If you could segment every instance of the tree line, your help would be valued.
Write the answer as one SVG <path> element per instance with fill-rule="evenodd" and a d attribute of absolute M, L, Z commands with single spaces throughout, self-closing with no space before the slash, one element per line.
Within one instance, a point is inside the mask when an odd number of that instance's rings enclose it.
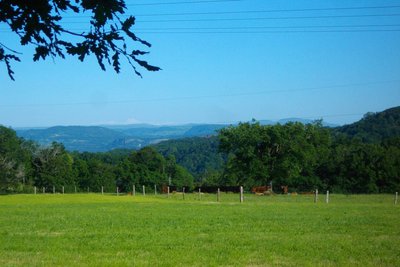
<path fill-rule="evenodd" d="M 294 123 L 271 125 L 262 125 L 255 121 L 227 127 L 219 130 L 216 136 L 168 141 L 136 151 L 128 150 L 115 150 L 103 153 L 75 152 L 66 151 L 62 144 L 56 143 L 43 147 L 32 141 L 25 140 L 17 136 L 14 130 L 0 126 L 0 192 L 6 193 L 23 192 L 32 192 L 33 185 L 51 192 L 54 186 L 58 192 L 63 187 L 68 192 L 75 190 L 100 192 L 102 187 L 109 192 L 115 192 L 117 186 L 121 192 L 130 192 L 133 185 L 150 187 L 168 185 L 180 189 L 185 186 L 188 191 L 196 186 L 209 187 L 232 187 L 242 185 L 247 190 L 254 186 L 273 185 L 274 192 L 279 192 L 282 186 L 288 186 L 290 192 L 307 192 L 317 188 L 337 193 L 379 193 L 400 191 L 400 143 L 399 126 L 396 112 L 387 117 L 391 126 L 389 132 L 381 127 L 377 127 L 372 124 L 375 115 L 367 114 L 361 123 L 346 127 L 344 131 L 323 127 L 321 121 L 310 124 Z M 361 136 L 351 129 L 362 127 Z M 369 129 L 373 129 L 374 138 L 368 138 Z M 378 120 L 382 126 L 382 120 Z"/>
<path fill-rule="evenodd" d="M 153 189 L 155 184 L 160 187 L 164 184 L 172 184 L 178 187 L 193 187 L 193 176 L 184 168 L 176 164 L 174 156 L 164 157 L 151 147 L 146 147 L 138 151 L 132 151 L 116 150 L 104 153 L 82 153 L 66 151 L 62 144 L 56 143 L 43 147 L 32 141 L 25 140 L 17 136 L 14 130 L 0 126 L 0 193 L 33 192 L 34 186 L 50 191 L 55 187 L 59 193 L 63 187 L 67 192 L 80 191 L 100 192 L 102 187 L 108 192 L 115 192 L 117 186 L 121 192 L 130 192 L 133 185 L 143 185 Z"/>

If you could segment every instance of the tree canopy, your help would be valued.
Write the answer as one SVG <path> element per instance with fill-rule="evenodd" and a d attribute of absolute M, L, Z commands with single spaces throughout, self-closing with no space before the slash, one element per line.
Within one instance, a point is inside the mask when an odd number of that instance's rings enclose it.
<path fill-rule="evenodd" d="M 232 184 L 242 184 L 248 186 L 261 185 L 265 185 L 273 180 L 279 184 L 284 185 L 292 185 L 302 190 L 307 189 L 300 187 L 315 186 L 319 185 L 314 183 L 315 179 L 315 168 L 321 161 L 327 157 L 327 148 L 331 142 L 329 132 L 325 129 L 318 122 L 314 124 L 288 123 L 284 125 L 263 126 L 258 123 L 243 123 L 236 127 L 230 127 L 220 131 L 220 151 L 230 154 L 229 160 L 225 169 L 225 179 L 229 179 Z"/>
<path fill-rule="evenodd" d="M 272 180 L 279 190 L 279 185 L 287 185 L 291 191 L 310 191 L 317 188 L 338 192 L 355 193 L 369 193 L 392 192 L 400 188 L 400 167 L 399 160 L 400 146 L 398 137 L 389 138 L 379 143 L 366 143 L 356 137 L 352 138 L 345 135 L 335 136 L 330 129 L 324 128 L 318 123 L 305 125 L 298 123 L 288 123 L 284 125 L 264 126 L 254 123 L 244 123 L 236 127 L 232 127 L 221 130 L 219 137 L 221 151 L 230 154 L 229 159 L 221 179 L 234 185 L 242 184 L 248 187 L 255 185 L 265 185 Z"/>
<path fill-rule="evenodd" d="M 33 1 L 3 0 L 0 3 L 0 23 L 8 25 L 10 30 L 18 36 L 22 46 L 30 45 L 36 48 L 32 60 L 37 61 L 41 59 L 60 57 L 64 59 L 66 54 L 76 56 L 80 61 L 84 61 L 87 56 L 94 55 L 102 71 L 106 69 L 106 64 L 110 65 L 118 74 L 121 69 L 120 58 L 124 57 L 133 69 L 134 73 L 140 76 L 139 66 L 149 71 L 157 71 L 161 69 L 139 58 L 149 52 L 134 47 L 136 43 L 147 48 L 151 47 L 150 43 L 138 37 L 132 30 L 135 23 L 135 16 L 128 16 L 125 20 L 126 5 L 124 0 L 95 1 L 91 0 L 37 0 Z M 12 68 L 12 62 L 21 60 L 16 48 L 11 47 L 0 41 L 0 61 L 5 63 L 9 77 L 14 81 L 14 72 Z M 65 27 L 62 22 L 66 14 L 81 14 L 89 17 L 87 30 L 82 32 L 74 31 Z"/>

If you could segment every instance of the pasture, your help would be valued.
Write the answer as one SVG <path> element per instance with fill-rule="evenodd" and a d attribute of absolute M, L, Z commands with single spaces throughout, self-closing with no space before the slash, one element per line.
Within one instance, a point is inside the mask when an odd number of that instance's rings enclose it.
<path fill-rule="evenodd" d="M 198 194 L 185 194 L 185 201 L 179 193 L 168 198 L 164 195 L 129 196 L 125 195 L 77 194 L 0 195 L 0 266 L 400 266 L 400 205 L 394 205 L 392 195 L 331 195 L 330 203 L 326 204 L 322 194 L 318 203 L 313 203 L 313 196 L 290 196 L 286 195 L 266 196 L 245 195 L 245 203 L 239 203 L 239 195 L 222 193 L 220 203 L 213 194 L 204 194 L 200 200 Z"/>

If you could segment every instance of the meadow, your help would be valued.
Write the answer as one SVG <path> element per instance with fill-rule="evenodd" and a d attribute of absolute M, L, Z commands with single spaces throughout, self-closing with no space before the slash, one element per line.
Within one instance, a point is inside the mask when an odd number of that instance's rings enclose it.
<path fill-rule="evenodd" d="M 240 203 L 238 194 L 221 194 L 221 202 L 217 202 L 214 194 L 203 194 L 199 200 L 199 194 L 186 194 L 184 200 L 182 194 L 175 194 L 168 198 L 164 195 L 127 196 L 92 194 L 62 194 L 12 195 L 0 196 L 0 266 L 400 266 L 400 205 L 394 205 L 392 195 L 331 195 L 329 204 L 325 203 L 323 194 L 315 204 L 312 196 L 295 196 L 283 195 L 265 196 L 245 195 L 245 203 Z"/>

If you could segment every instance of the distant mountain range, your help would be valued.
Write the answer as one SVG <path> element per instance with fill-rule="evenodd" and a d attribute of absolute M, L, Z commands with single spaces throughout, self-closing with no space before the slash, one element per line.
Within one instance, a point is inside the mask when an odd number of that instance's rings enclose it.
<path fill-rule="evenodd" d="M 16 129 L 17 135 L 25 139 L 35 141 L 42 145 L 47 145 L 53 142 L 63 143 L 67 150 L 72 151 L 102 152 L 120 148 L 129 149 L 139 149 L 145 146 L 158 143 L 166 140 L 190 137 L 214 135 L 216 131 L 228 125 L 219 125 L 205 124 L 203 125 L 189 125 L 167 126 L 143 125 L 139 126 L 135 125 L 125 126 L 57 126 L 48 128 L 22 129 Z"/>
<path fill-rule="evenodd" d="M 139 149 L 145 146 L 158 143 L 165 140 L 176 139 L 191 137 L 201 137 L 215 135 L 217 131 L 230 125 L 226 124 L 197 124 L 169 125 L 161 126 L 146 124 L 134 124 L 132 125 L 113 125 L 91 126 L 58 126 L 47 128 L 16 128 L 17 135 L 26 139 L 35 141 L 42 145 L 47 145 L 53 142 L 63 143 L 67 150 L 74 151 L 102 152 L 120 148 L 129 149 Z M 290 118 L 277 121 L 263 120 L 259 122 L 264 125 L 270 125 L 278 123 L 283 124 L 292 121 L 307 123 L 311 123 L 311 120 L 296 118 Z M 331 127 L 336 126 L 325 122 L 325 126 Z"/>

